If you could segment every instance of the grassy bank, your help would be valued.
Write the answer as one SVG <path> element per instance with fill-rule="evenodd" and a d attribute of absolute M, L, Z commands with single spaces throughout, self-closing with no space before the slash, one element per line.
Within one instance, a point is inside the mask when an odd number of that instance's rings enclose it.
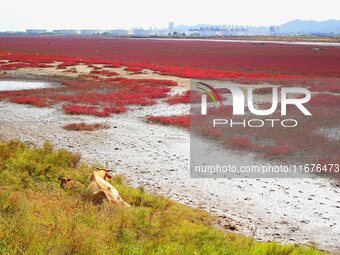
<path fill-rule="evenodd" d="M 298 254 L 323 254 L 314 248 L 294 245 L 283 245 L 271 242 L 263 243 L 256 242 L 246 237 L 231 233 L 225 233 L 211 226 L 212 218 L 208 213 L 176 203 L 166 198 L 152 195 L 145 193 L 142 188 L 137 189 L 124 185 L 121 177 L 117 176 L 113 179 L 112 183 L 119 191 L 124 200 L 131 204 L 132 208 L 119 208 L 107 203 L 97 206 L 83 200 L 83 195 L 94 167 L 79 162 L 79 155 L 71 153 L 65 150 L 56 150 L 48 143 L 38 149 L 17 141 L 0 142 L 0 254 L 132 254 L 258 254 L 279 255 Z M 60 187 L 58 177 L 72 178 L 80 183 L 75 189 L 68 190 Z"/>

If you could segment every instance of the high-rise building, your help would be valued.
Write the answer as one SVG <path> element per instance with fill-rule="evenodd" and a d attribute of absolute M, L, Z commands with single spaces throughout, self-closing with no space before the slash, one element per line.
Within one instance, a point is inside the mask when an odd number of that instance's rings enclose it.
<path fill-rule="evenodd" d="M 47 30 L 45 29 L 28 29 L 27 28 L 26 33 L 33 34 L 43 34 L 47 33 Z"/>
<path fill-rule="evenodd" d="M 169 28 L 168 29 L 170 34 L 173 34 L 174 32 L 174 27 L 175 23 L 173 22 L 169 22 Z"/>

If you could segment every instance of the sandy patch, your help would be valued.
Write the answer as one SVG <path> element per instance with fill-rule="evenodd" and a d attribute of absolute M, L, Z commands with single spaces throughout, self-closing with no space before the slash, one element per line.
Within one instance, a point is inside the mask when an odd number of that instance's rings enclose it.
<path fill-rule="evenodd" d="M 50 64 L 52 67 L 42 68 L 21 68 L 17 70 L 11 71 L 6 71 L 10 74 L 27 75 L 52 76 L 78 77 L 79 75 L 88 74 L 94 69 L 85 64 L 80 64 L 72 66 L 69 66 L 64 69 L 58 69 L 57 66 L 63 62 L 55 62 Z M 190 90 L 190 78 L 182 78 L 174 76 L 166 75 L 161 75 L 156 72 L 149 69 L 144 69 L 142 74 L 134 74 L 130 72 L 124 70 L 125 67 L 117 68 L 108 68 L 100 64 L 93 65 L 102 68 L 102 70 L 116 72 L 119 74 L 118 77 L 130 78 L 139 79 L 165 79 L 172 80 L 178 82 L 179 86 L 183 87 Z M 107 78 L 108 76 L 98 75 L 103 78 Z M 71 72 L 73 68 L 78 72 Z"/>

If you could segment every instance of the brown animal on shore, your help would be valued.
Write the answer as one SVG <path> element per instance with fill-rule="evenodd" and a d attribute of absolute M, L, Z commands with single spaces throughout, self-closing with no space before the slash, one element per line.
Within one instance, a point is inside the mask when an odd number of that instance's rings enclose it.
<path fill-rule="evenodd" d="M 91 182 L 88 186 L 85 193 L 85 197 L 86 199 L 91 201 L 96 204 L 98 204 L 102 203 L 104 199 L 107 199 L 112 203 L 119 206 L 126 207 L 130 207 L 130 205 L 123 200 L 120 196 L 119 193 L 107 180 L 112 179 L 112 178 L 106 170 L 96 170 L 98 171 L 94 171 L 91 177 Z"/>
<path fill-rule="evenodd" d="M 63 188 L 70 189 L 74 189 L 80 186 L 81 184 L 77 181 L 73 180 L 69 178 L 67 178 L 59 177 L 58 179 L 60 182 L 60 187 Z"/>

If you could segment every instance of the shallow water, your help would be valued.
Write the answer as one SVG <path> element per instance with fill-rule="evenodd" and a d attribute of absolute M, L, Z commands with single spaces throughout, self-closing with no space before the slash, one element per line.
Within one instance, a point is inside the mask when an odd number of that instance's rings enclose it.
<path fill-rule="evenodd" d="M 53 84 L 48 82 L 36 81 L 26 81 L 0 80 L 0 91 L 19 90 L 32 89 L 36 89 L 52 87 L 55 85 Z"/>

